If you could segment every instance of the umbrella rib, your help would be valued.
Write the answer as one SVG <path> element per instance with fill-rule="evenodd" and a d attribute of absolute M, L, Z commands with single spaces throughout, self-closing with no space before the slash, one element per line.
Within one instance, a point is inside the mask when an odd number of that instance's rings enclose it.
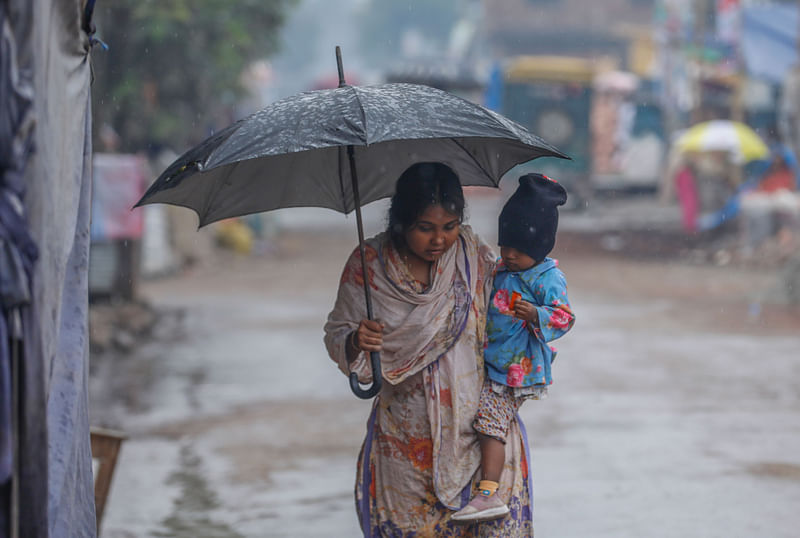
<path fill-rule="evenodd" d="M 500 122 L 499 122 L 497 118 L 490 114 L 488 110 L 483 107 L 478 107 L 479 111 L 486 117 L 490 119 L 493 123 L 498 124 L 496 123 L 501 123 L 502 127 L 507 131 L 509 131 L 508 127 Z M 460 97 L 456 96 L 459 99 L 461 99 L 470 103 L 472 103 Z M 513 132 L 509 134 L 514 134 Z"/>
<path fill-rule="evenodd" d="M 210 210 L 211 204 L 230 177 L 243 161 L 236 161 L 230 169 L 231 170 L 226 171 L 224 178 L 220 178 L 219 182 L 215 186 L 213 190 L 206 199 L 206 203 L 203 209 L 203 214 L 200 221 L 204 221 Z"/>
<path fill-rule="evenodd" d="M 489 119 L 495 124 L 499 123 L 509 134 L 514 135 L 516 134 L 510 131 L 507 126 L 498 121 L 498 119 L 488 112 L 490 111 L 484 107 L 478 106 L 477 108 L 485 117 Z M 454 98 L 473 106 L 476 104 L 457 95 L 452 95 Z"/>
<path fill-rule="evenodd" d="M 366 115 L 365 110 L 361 102 L 359 94 L 355 87 L 349 87 L 353 90 L 360 112 L 364 135 L 364 145 L 367 146 L 370 144 L 367 138 L 368 133 L 366 121 Z"/>
<path fill-rule="evenodd" d="M 454 138 L 450 138 L 454 143 L 462 149 L 465 153 L 469 155 L 472 160 L 475 164 L 487 177 L 492 178 L 492 175 L 486 170 L 484 168 L 481 164 L 470 151 L 469 151 L 460 143 L 458 139 Z M 500 178 L 497 179 L 497 184 L 499 184 Z"/>

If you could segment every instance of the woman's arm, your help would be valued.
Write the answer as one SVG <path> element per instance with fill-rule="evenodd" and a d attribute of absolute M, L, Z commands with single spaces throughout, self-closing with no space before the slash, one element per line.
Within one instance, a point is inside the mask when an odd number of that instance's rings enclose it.
<path fill-rule="evenodd" d="M 360 350 L 355 342 L 354 338 L 356 337 L 358 331 L 352 331 L 346 339 L 345 350 L 346 358 L 348 365 L 354 360 L 360 352 Z"/>
<path fill-rule="evenodd" d="M 366 315 L 360 254 L 357 248 L 351 254 L 346 263 L 341 276 L 336 300 L 324 328 L 324 342 L 330 357 L 346 376 L 355 371 L 362 382 L 369 382 L 372 378 L 371 369 L 366 351 L 373 350 L 382 343 L 381 335 L 373 323 L 363 319 Z"/>

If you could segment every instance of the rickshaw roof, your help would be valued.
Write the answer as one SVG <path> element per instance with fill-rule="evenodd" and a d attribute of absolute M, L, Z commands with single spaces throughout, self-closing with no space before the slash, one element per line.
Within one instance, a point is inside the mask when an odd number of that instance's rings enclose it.
<path fill-rule="evenodd" d="M 533 80 L 545 80 L 567 82 L 591 83 L 599 67 L 597 62 L 586 58 L 557 56 L 527 55 L 513 58 L 507 64 L 505 71 L 505 80 L 512 82 L 521 82 Z"/>

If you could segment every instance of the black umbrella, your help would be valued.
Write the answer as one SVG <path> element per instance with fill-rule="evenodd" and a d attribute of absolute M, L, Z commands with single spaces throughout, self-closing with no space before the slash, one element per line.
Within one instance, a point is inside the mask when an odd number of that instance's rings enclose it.
<path fill-rule="evenodd" d="M 345 85 L 339 47 L 336 51 L 339 74 L 339 88 L 301 93 L 278 101 L 228 127 L 186 152 L 163 172 L 136 205 L 160 202 L 189 207 L 198 213 L 201 226 L 230 217 L 288 207 L 326 207 L 346 214 L 355 209 L 363 270 L 367 274 L 360 206 L 392 195 L 396 178 L 412 163 L 431 161 L 443 162 L 455 170 L 463 185 L 497 186 L 503 174 L 516 165 L 543 156 L 568 157 L 521 126 L 492 111 L 448 93 L 426 86 L 399 83 L 368 86 Z M 367 391 L 360 388 L 355 372 L 349 377 L 352 390 L 360 398 L 370 398 L 379 392 L 381 381 L 379 355 L 372 352 L 373 385 Z M 370 291 L 365 278 L 365 293 L 368 319 L 373 318 Z"/>

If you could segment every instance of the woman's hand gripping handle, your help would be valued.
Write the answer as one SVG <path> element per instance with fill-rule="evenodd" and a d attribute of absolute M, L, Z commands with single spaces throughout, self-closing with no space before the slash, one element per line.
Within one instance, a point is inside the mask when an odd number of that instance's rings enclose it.
<path fill-rule="evenodd" d="M 378 321 L 363 319 L 359 324 L 359 328 L 348 335 L 346 350 L 348 362 L 352 362 L 361 351 L 369 352 L 374 381 L 372 386 L 366 390 L 360 388 L 358 376 L 354 371 L 350 375 L 350 385 L 352 390 L 359 398 L 366 399 L 373 398 L 381 389 L 381 371 L 379 353 L 382 348 L 382 333 L 385 325 Z"/>

